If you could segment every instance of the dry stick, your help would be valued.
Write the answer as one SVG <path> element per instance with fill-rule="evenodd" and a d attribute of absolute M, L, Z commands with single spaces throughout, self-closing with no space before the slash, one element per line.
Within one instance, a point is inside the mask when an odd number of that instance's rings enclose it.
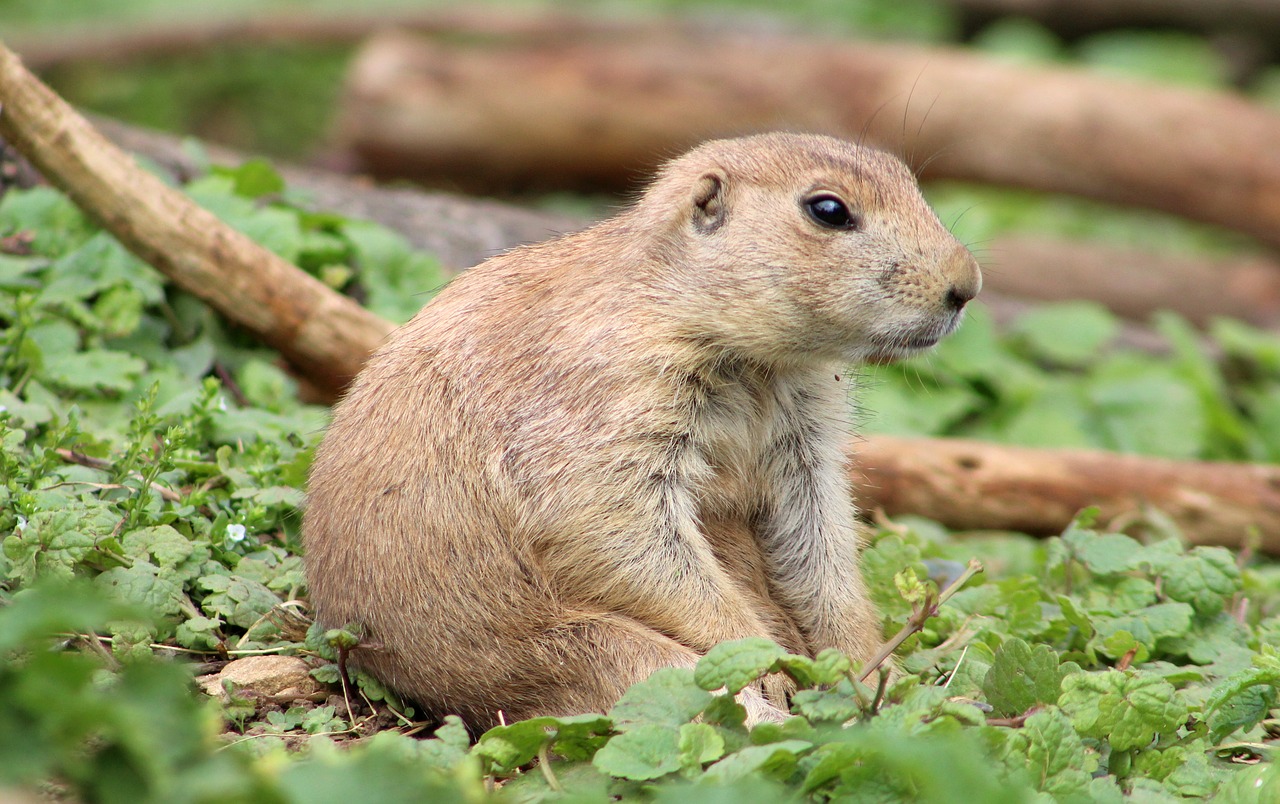
<path fill-rule="evenodd" d="M 115 467 L 111 461 L 86 455 L 69 449 L 57 448 L 54 452 L 65 461 L 90 468 L 107 471 L 112 471 Z M 182 498 L 180 494 L 156 482 L 150 482 L 150 488 L 165 500 L 171 502 L 181 502 Z M 125 488 L 117 484 L 83 483 L 87 485 L 103 488 Z M 141 473 L 133 472 L 130 476 L 141 479 Z"/>
<path fill-rule="evenodd" d="M 892 655 L 901 644 L 913 634 L 921 631 L 929 619 L 936 615 L 940 606 L 948 600 L 957 592 L 976 574 L 983 571 L 981 563 L 972 558 L 968 563 L 966 570 L 933 600 L 932 593 L 928 594 L 923 604 L 915 610 L 901 630 L 892 638 L 869 660 L 858 677 L 858 681 L 863 682 Z"/>
<path fill-rule="evenodd" d="M 391 325 L 249 239 L 136 165 L 131 158 L 109 143 L 65 102 L 28 72 L 17 56 L 0 43 L 0 134 L 49 179 L 136 255 L 274 348 L 323 390 L 337 393 L 355 376 L 366 357 L 391 329 Z"/>
<path fill-rule="evenodd" d="M 924 177 L 949 177 L 1081 195 L 1115 203 L 1147 206 L 1251 234 L 1273 246 L 1280 243 L 1280 116 L 1234 95 L 1110 78 L 1077 69 L 1022 66 L 963 51 L 796 37 L 730 35 L 639 36 L 623 44 L 587 39 L 566 45 L 446 46 L 421 37 L 387 34 L 370 41 L 351 69 L 339 135 L 375 169 L 411 168 L 462 183 L 630 183 L 661 159 L 707 138 L 782 127 L 857 137 L 929 164 Z M 513 90 L 510 75 L 520 75 L 519 90 Z"/>

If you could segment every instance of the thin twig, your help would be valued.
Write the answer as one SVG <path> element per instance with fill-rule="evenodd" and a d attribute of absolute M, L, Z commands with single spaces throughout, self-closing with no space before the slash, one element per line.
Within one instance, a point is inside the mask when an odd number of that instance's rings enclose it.
<path fill-rule="evenodd" d="M 943 689 L 948 689 L 951 683 L 954 679 L 960 668 L 963 664 L 967 655 L 968 645 L 966 645 L 963 649 L 961 654 L 955 666 L 947 677 L 947 680 L 943 686 Z"/>
<path fill-rule="evenodd" d="M 871 716 L 875 716 L 883 702 L 890 675 L 887 668 L 881 667 L 879 671 L 878 682 L 876 692 L 869 712 Z"/>
<path fill-rule="evenodd" d="M 857 680 L 865 683 L 872 673 L 881 666 L 906 639 L 922 630 L 926 622 L 937 613 L 939 607 L 948 600 L 957 592 L 976 574 L 983 571 L 982 564 L 975 559 L 970 559 L 965 571 L 933 600 L 932 594 L 926 597 L 924 604 L 914 612 L 900 631 L 892 638 L 869 660 Z"/>
<path fill-rule="evenodd" d="M 343 697 L 347 713 L 349 717 L 349 722 L 354 723 L 354 716 L 352 713 L 349 691 L 352 685 L 347 669 L 346 664 L 348 653 L 348 649 L 344 646 L 339 645 L 337 649 L 337 664 L 339 671 Z"/>
<path fill-rule="evenodd" d="M 55 451 L 58 456 L 67 462 L 103 471 L 114 471 L 114 465 L 111 461 L 87 455 L 68 449 L 58 447 Z M 151 482 L 149 487 L 167 501 L 177 503 L 182 501 L 181 495 L 174 491 L 155 482 Z M 66 481 L 72 483 L 86 485 L 101 489 L 128 488 L 118 484 L 103 484 L 84 481 Z M 142 479 L 141 473 L 131 472 L 129 476 Z"/>
<path fill-rule="evenodd" d="M 988 718 L 985 725 L 992 726 L 1014 728 L 1020 728 L 1024 726 L 1027 719 L 1040 710 L 1039 706 L 1033 708 L 1017 716 L 1004 718 Z"/>

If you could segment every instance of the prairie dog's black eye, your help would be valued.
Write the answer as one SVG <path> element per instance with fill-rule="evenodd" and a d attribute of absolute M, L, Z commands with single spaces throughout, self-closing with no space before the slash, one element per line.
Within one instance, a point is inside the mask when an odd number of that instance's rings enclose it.
<path fill-rule="evenodd" d="M 856 230 L 861 228 L 861 221 L 859 217 L 850 212 L 847 206 L 838 198 L 832 195 L 823 194 L 810 197 L 804 201 L 804 207 L 811 218 L 822 226 L 835 229 Z"/>

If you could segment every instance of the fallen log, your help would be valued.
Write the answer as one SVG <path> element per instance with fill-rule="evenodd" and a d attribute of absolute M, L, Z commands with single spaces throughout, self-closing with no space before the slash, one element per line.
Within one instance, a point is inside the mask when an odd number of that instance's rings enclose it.
<path fill-rule="evenodd" d="M 1192 543 L 1240 546 L 1251 529 L 1257 529 L 1264 551 L 1280 556 L 1280 466 L 1179 461 L 1097 451 L 1025 448 L 954 439 L 914 439 L 878 436 L 852 444 L 850 452 L 854 492 L 864 509 L 881 509 L 890 515 L 920 512 L 955 529 L 1009 530 L 1042 535 L 1059 534 L 1081 508 L 1097 505 L 1103 522 L 1140 513 L 1146 507 L 1157 509 L 1177 523 Z"/>
<path fill-rule="evenodd" d="M 1101 303 L 1119 315 L 1137 321 L 1146 321 L 1158 310 L 1173 310 L 1201 326 L 1215 317 L 1234 317 L 1264 328 L 1280 327 L 1280 260 L 1260 254 L 1216 257 L 1148 251 L 1095 242 L 1021 234 L 998 237 L 977 250 L 984 272 L 984 294 L 987 290 L 1027 300 L 1048 301 L 1087 299 Z"/>
<path fill-rule="evenodd" d="M 142 257 L 183 287 L 201 296 L 216 310 L 278 348 L 308 376 L 334 395 L 392 326 L 241 236 L 133 163 L 23 68 L 18 59 L 0 44 L 0 133 L 84 209 Z M 1251 526 L 1261 531 L 1263 549 L 1280 555 L 1280 467 L 1165 461 L 1104 453 L 1019 448 L 932 439 L 911 440 L 877 437 L 856 442 L 853 451 L 855 485 L 864 508 L 926 515 L 954 528 L 984 528 L 1049 533 L 1061 531 L 1081 507 L 1101 502 L 1108 513 L 1145 503 L 1163 508 L 1193 541 L 1242 546 Z M 319 335 L 327 324 L 349 328 Z"/>
<path fill-rule="evenodd" d="M 1280 246 L 1280 117 L 1237 96 L 1110 78 L 1080 70 L 1016 65 L 960 51 L 791 37 L 688 32 L 618 41 L 515 45 L 446 45 L 391 32 L 371 39 L 352 65 L 338 126 L 338 137 L 374 174 L 412 176 L 464 188 L 535 186 L 627 186 L 665 157 L 708 138 L 778 128 L 814 131 L 861 139 L 903 154 L 930 178 L 948 177 L 1087 196 L 1112 203 L 1140 205 L 1220 225 Z"/>
<path fill-rule="evenodd" d="M 225 224 L 147 171 L 110 143 L 64 101 L 27 71 L 17 56 L 0 43 L 0 135 L 133 253 L 277 350 L 313 384 L 334 395 L 356 374 L 366 357 L 392 329 L 390 325 Z"/>

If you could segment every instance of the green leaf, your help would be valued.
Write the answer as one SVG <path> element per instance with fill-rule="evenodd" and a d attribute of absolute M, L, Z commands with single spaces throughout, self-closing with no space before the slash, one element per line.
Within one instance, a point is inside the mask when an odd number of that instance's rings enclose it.
<path fill-rule="evenodd" d="M 1249 729 L 1261 722 L 1277 704 L 1277 699 L 1280 695 L 1280 667 L 1252 667 L 1234 674 L 1216 686 L 1204 704 L 1204 711 L 1209 723 L 1211 740 L 1215 745 L 1237 730 Z"/>
<path fill-rule="evenodd" d="M 812 748 L 813 744 L 805 741 L 790 740 L 764 745 L 746 747 L 710 766 L 699 780 L 699 785 L 719 785 L 732 783 L 758 773 L 768 778 L 783 780 L 792 775 L 796 768 L 799 756 Z"/>
<path fill-rule="evenodd" d="M 1033 354 L 1053 363 L 1070 366 L 1084 365 L 1095 359 L 1101 349 L 1118 334 L 1119 324 L 1114 314 L 1095 302 L 1076 301 L 1043 305 L 1019 316 L 1011 330 L 1022 337 Z"/>
<path fill-rule="evenodd" d="M 428 255 L 413 251 L 403 236 L 384 227 L 366 223 L 353 221 L 344 227 L 344 233 L 354 246 L 357 261 L 361 269 L 361 281 L 368 293 L 367 306 L 374 312 L 398 323 L 409 320 L 448 280 L 448 276 L 438 261 Z"/>
<path fill-rule="evenodd" d="M 550 729 L 556 719 L 552 717 L 539 717 L 506 725 L 497 726 L 485 732 L 472 750 L 474 754 L 487 760 L 494 771 L 508 772 L 531 761 L 551 738 Z"/>
<path fill-rule="evenodd" d="M 1174 558 L 1161 573 L 1164 593 L 1173 600 L 1190 603 L 1199 615 L 1215 615 L 1225 608 L 1227 598 L 1242 589 L 1242 577 L 1234 557 L 1226 548 L 1201 546 L 1192 549 L 1188 554 Z"/>
<path fill-rule="evenodd" d="M 68 579 L 73 576 L 83 561 L 93 554 L 98 538 L 108 535 L 114 528 L 114 518 L 109 511 L 98 507 L 87 510 L 78 505 L 69 505 L 61 510 L 41 511 L 33 514 L 24 526 L 18 527 L 3 540 L 3 553 L 12 565 L 10 571 L 15 578 L 27 584 L 45 575 Z"/>
<path fill-rule="evenodd" d="M 111 590 L 122 599 L 137 603 L 161 615 L 177 615 L 183 611 L 184 596 L 181 583 L 173 578 L 172 574 L 163 572 L 160 568 L 145 561 L 135 560 L 131 566 L 110 569 L 97 576 L 95 583 L 102 588 Z"/>
<path fill-rule="evenodd" d="M 681 769 L 680 733 L 672 727 L 645 722 L 614 737 L 595 754 L 592 763 L 600 771 L 619 778 L 635 780 L 646 780 L 655 779 Z"/>
<path fill-rule="evenodd" d="M 865 706 L 855 693 L 853 683 L 847 679 L 843 679 L 829 688 L 801 690 L 793 694 L 791 701 L 793 711 L 814 722 L 845 722 L 862 714 Z"/>
<path fill-rule="evenodd" d="M 64 194 L 49 186 L 39 186 L 28 189 L 10 188 L 0 198 L 0 233 L 5 235 L 28 230 L 36 235 L 32 247 L 38 255 L 56 258 L 73 249 L 93 235 L 95 230 L 86 217 Z"/>
<path fill-rule="evenodd" d="M 1117 533 L 1108 533 L 1099 535 L 1084 542 L 1078 551 L 1079 558 L 1091 572 L 1104 577 L 1120 574 L 1138 569 L 1141 565 L 1145 555 L 1144 547 L 1130 536 Z"/>
<path fill-rule="evenodd" d="M 143 360 L 125 353 L 102 349 L 90 349 L 82 352 L 70 352 L 48 355 L 44 361 L 43 377 L 52 384 L 74 391 L 95 391 L 100 390 L 122 392 L 130 390 L 148 366 Z"/>
<path fill-rule="evenodd" d="M 698 716 L 712 700 L 713 696 L 698 686 L 694 680 L 694 672 L 687 668 L 664 668 L 655 672 L 647 679 L 634 685 L 628 689 L 610 711 L 609 715 L 618 731 L 625 731 L 639 725 L 655 725 L 674 730 Z"/>
<path fill-rule="evenodd" d="M 563 748 L 573 758 L 585 758 L 605 741 L 598 737 L 609 730 L 611 720 L 599 715 L 590 714 L 563 718 L 539 717 L 495 727 L 485 732 L 472 749 L 473 754 L 487 761 L 486 766 L 495 772 L 506 773 L 531 762 L 545 746 L 555 743 L 559 752 Z"/>
<path fill-rule="evenodd" d="M 1162 750 L 1141 751 L 1134 759 L 1134 774 L 1161 781 L 1166 792 L 1180 797 L 1204 800 L 1212 798 L 1221 780 L 1219 770 L 1210 766 L 1207 754 L 1207 746 L 1204 740 L 1196 740 L 1184 745 L 1175 745 Z"/>
<path fill-rule="evenodd" d="M 211 170 L 212 175 L 229 177 L 233 182 L 233 189 L 236 194 L 248 198 L 257 198 L 268 195 L 275 195 L 281 193 L 285 187 L 284 181 L 268 161 L 261 159 L 250 159 L 235 168 L 216 166 Z"/>
<path fill-rule="evenodd" d="M 681 767 L 687 771 L 700 771 L 705 764 L 719 760 L 725 753 L 725 740 L 713 726 L 703 723 L 686 723 L 680 727 L 678 742 L 678 760 Z"/>
<path fill-rule="evenodd" d="M 777 669 L 777 663 L 787 653 L 772 640 L 755 637 L 723 643 L 714 647 L 699 660 L 694 677 L 695 682 L 705 690 L 716 690 L 724 686 L 730 694 L 735 694 L 764 675 Z"/>
<path fill-rule="evenodd" d="M 1070 717 L 1076 729 L 1083 735 L 1108 741 L 1114 750 L 1123 751 L 1146 746 L 1158 735 L 1172 733 L 1185 721 L 1188 713 L 1186 704 L 1172 686 L 1160 677 L 1138 671 L 1109 670 L 1101 673 L 1080 673 L 1070 675 L 1063 679 L 1059 704 Z"/>
<path fill-rule="evenodd" d="M 1056 800 L 1084 797 L 1090 782 L 1091 774 L 1097 764 L 1096 754 L 1089 753 L 1068 717 L 1055 706 L 1028 717 L 1022 728 L 1009 733 L 1004 745 L 1004 759 L 1012 769 L 1029 771 L 1036 789 L 1054 796 Z"/>
<path fill-rule="evenodd" d="M 247 629 L 282 601 L 262 583 L 241 576 L 221 575 L 204 575 L 197 580 L 197 586 L 212 592 L 202 600 L 201 606 L 208 616 L 220 617 L 230 624 Z"/>
<path fill-rule="evenodd" d="M 1039 704 L 1056 703 L 1060 694 L 1062 679 L 1073 672 L 1079 672 L 1079 667 L 1071 663 L 1060 665 L 1057 653 L 1047 645 L 1031 646 L 1016 637 L 1007 640 L 996 650 L 993 663 L 983 682 L 983 689 L 988 701 L 998 713 L 1007 716 L 1018 715 Z"/>
<path fill-rule="evenodd" d="M 789 654 L 780 657 L 777 661 L 778 668 L 793 678 L 801 688 L 835 684 L 849 673 L 852 668 L 852 662 L 846 654 L 834 649 L 823 649 L 814 660 L 804 656 Z"/>
<path fill-rule="evenodd" d="M 1103 643 L 1111 636 L 1121 631 L 1128 632 L 1143 648 L 1148 656 L 1154 653 L 1160 639 L 1185 636 L 1192 627 L 1194 610 L 1187 603 L 1161 603 L 1118 616 L 1095 616 L 1092 621 L 1097 633 L 1097 640 Z M 1108 650 L 1103 652 L 1112 658 L 1120 658 Z"/>
<path fill-rule="evenodd" d="M 189 558 L 195 550 L 193 543 L 170 526 L 161 525 L 129 531 L 124 536 L 121 542 L 127 555 L 147 559 L 154 559 L 155 564 L 163 568 L 172 568 Z"/>
<path fill-rule="evenodd" d="M 164 278 L 155 270 L 130 253 L 109 234 L 102 232 L 93 236 L 82 246 L 51 265 L 40 298 L 41 302 L 50 305 L 88 299 L 116 286 L 125 286 L 133 289 L 148 303 L 155 304 L 163 299 Z"/>

